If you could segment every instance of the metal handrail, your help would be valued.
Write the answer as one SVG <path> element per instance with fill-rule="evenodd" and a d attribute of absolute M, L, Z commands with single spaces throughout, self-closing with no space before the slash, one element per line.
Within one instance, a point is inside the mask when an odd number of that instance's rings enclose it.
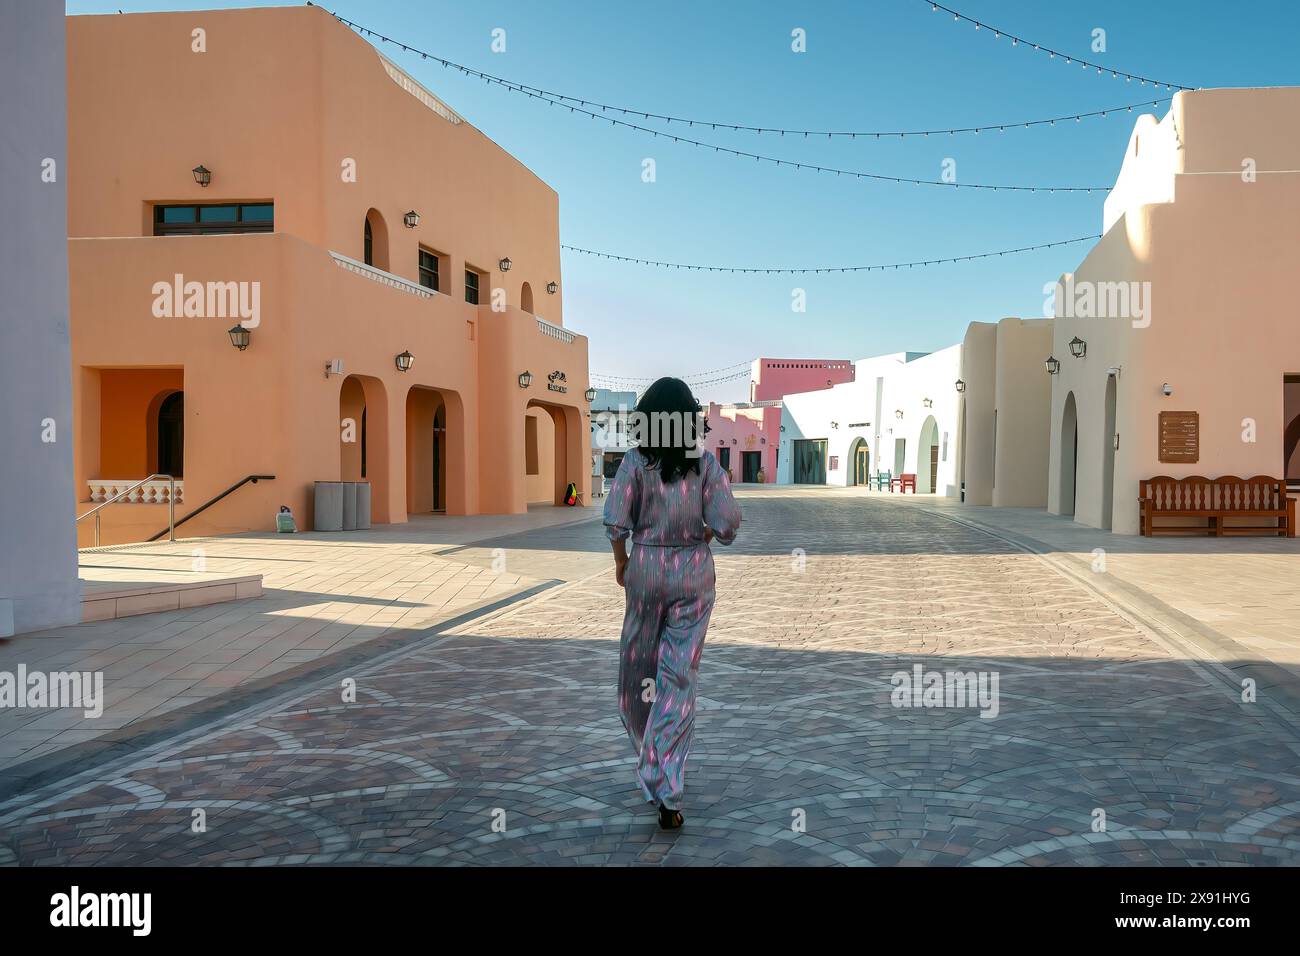
<path fill-rule="evenodd" d="M 89 511 L 77 517 L 75 523 L 80 523 L 83 519 L 95 515 L 95 524 L 94 545 L 99 547 L 101 538 L 101 521 L 99 512 L 149 482 L 156 480 L 167 480 L 169 484 L 169 501 L 168 499 L 170 541 L 175 543 L 175 477 L 165 474 L 153 474 L 128 487 Z"/>
<path fill-rule="evenodd" d="M 219 494 L 210 499 L 202 505 L 183 517 L 179 522 L 172 521 L 171 530 L 174 539 L 174 529 L 177 524 L 183 524 L 217 503 L 247 483 L 251 482 L 255 484 L 260 480 L 275 480 L 276 475 L 261 475 L 253 474 L 245 477 Z M 147 540 L 151 542 L 161 538 L 164 532 L 160 531 Z"/>

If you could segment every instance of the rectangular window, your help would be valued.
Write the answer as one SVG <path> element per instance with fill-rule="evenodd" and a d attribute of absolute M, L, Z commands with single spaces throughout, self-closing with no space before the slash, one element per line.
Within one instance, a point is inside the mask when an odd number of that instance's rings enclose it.
<path fill-rule="evenodd" d="M 419 250 L 419 284 L 424 287 L 433 291 L 439 291 L 439 257 L 432 252 L 422 247 Z"/>
<path fill-rule="evenodd" d="M 530 415 L 525 418 L 525 455 L 526 475 L 535 476 L 540 474 L 539 460 L 538 429 L 536 417 Z"/>
<path fill-rule="evenodd" d="M 226 203 L 203 205 L 155 205 L 153 234 L 157 236 L 174 235 L 205 235 L 273 232 L 273 203 L 254 203 L 250 204 Z"/>
<path fill-rule="evenodd" d="M 479 273 L 470 269 L 465 269 L 465 301 L 470 304 L 479 305 L 479 293 L 480 277 Z"/>

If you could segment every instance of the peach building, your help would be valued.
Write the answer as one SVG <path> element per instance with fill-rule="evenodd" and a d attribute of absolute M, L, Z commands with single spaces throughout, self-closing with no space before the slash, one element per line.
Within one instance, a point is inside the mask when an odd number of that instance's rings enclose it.
<path fill-rule="evenodd" d="M 174 475 L 179 518 L 255 474 L 276 477 L 242 485 L 183 526 L 183 535 L 272 529 L 278 505 L 289 504 L 301 528 L 312 528 L 315 481 L 368 481 L 374 522 L 398 524 L 414 514 L 518 513 L 534 502 L 557 502 L 570 480 L 587 494 L 590 482 L 587 339 L 563 327 L 557 194 L 401 68 L 318 7 L 69 18 L 69 234 L 77 512 L 154 473 Z M 103 513 L 104 542 L 140 540 L 166 528 L 170 482 L 156 480 Z M 80 544 L 90 544 L 91 523 L 81 523 Z"/>
<path fill-rule="evenodd" d="M 843 359 L 814 359 L 758 358 L 752 364 L 750 392 L 750 402 L 779 401 L 787 394 L 809 392 L 853 381 L 855 372 L 854 362 Z"/>

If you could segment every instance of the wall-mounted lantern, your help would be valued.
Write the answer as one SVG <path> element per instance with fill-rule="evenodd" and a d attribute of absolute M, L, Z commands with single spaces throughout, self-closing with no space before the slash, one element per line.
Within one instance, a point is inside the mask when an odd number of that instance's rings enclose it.
<path fill-rule="evenodd" d="M 524 371 L 518 375 L 517 380 L 520 388 L 525 389 L 529 388 L 533 377 L 531 371 Z"/>
<path fill-rule="evenodd" d="M 596 389 L 593 387 L 589 387 L 585 392 L 585 398 L 589 403 L 593 402 L 596 396 Z"/>
<path fill-rule="evenodd" d="M 901 420 L 904 416 L 903 410 L 897 409 L 895 413 L 897 419 Z"/>
<path fill-rule="evenodd" d="M 413 354 L 407 350 L 399 354 L 395 358 L 395 363 L 398 370 L 404 372 L 409 371 L 413 363 Z"/>
<path fill-rule="evenodd" d="M 547 293 L 553 295 L 557 293 L 558 289 L 558 285 L 555 281 L 551 281 L 546 285 L 546 289 Z"/>
<path fill-rule="evenodd" d="M 1049 356 L 1045 363 L 1046 370 L 1049 375 L 1055 375 L 1059 373 L 1061 365 L 1060 361 L 1053 356 Z"/>
<path fill-rule="evenodd" d="M 1077 358 L 1083 358 L 1086 354 L 1086 342 L 1076 335 L 1069 343 L 1069 347 L 1072 355 Z"/>
<path fill-rule="evenodd" d="M 784 425 L 780 425 L 779 428 L 780 432 L 784 433 L 786 429 Z"/>
<path fill-rule="evenodd" d="M 963 380 L 959 379 L 955 383 L 955 388 L 958 393 L 965 393 L 967 383 Z"/>
<path fill-rule="evenodd" d="M 933 408 L 933 400 L 929 398 L 923 398 L 923 406 L 927 408 Z"/>
<path fill-rule="evenodd" d="M 211 171 L 202 165 L 195 167 L 192 172 L 195 182 L 202 187 L 207 187 L 211 181 Z"/>
<path fill-rule="evenodd" d="M 1173 391 L 1171 384 L 1166 382 L 1162 384 L 1161 391 L 1163 395 L 1167 397 L 1172 395 Z"/>
<path fill-rule="evenodd" d="M 836 421 L 831 421 L 830 424 L 832 429 L 838 429 L 840 424 Z"/>
<path fill-rule="evenodd" d="M 766 437 L 760 437 L 760 444 L 766 444 Z"/>
<path fill-rule="evenodd" d="M 734 445 L 738 443 L 736 438 L 733 438 L 732 440 L 732 444 Z"/>
<path fill-rule="evenodd" d="M 403 222 L 407 228 L 414 228 L 419 225 L 420 217 L 418 212 L 414 210 L 410 210 L 403 215 Z"/>
<path fill-rule="evenodd" d="M 232 345 L 241 351 L 246 350 L 249 345 L 251 337 L 251 330 L 245 327 L 241 324 L 235 326 L 228 330 L 228 334 Z"/>
<path fill-rule="evenodd" d="M 512 266 L 512 261 L 507 257 L 500 259 L 498 264 L 501 272 L 508 272 Z"/>

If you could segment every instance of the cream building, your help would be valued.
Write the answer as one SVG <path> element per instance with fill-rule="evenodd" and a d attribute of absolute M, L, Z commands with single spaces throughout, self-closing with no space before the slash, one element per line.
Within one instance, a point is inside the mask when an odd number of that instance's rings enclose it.
<path fill-rule="evenodd" d="M 1115 187 L 1104 205 L 1104 235 L 1079 266 L 1057 284 L 1051 355 L 1060 362 L 1059 374 L 1052 375 L 1047 509 L 1090 526 L 1133 535 L 1139 531 L 1138 481 L 1153 476 L 1272 476 L 1300 480 L 1300 335 L 1293 296 L 1300 237 L 1300 88 L 1206 90 L 1178 93 L 1163 120 L 1145 114 L 1136 122 Z M 1180 461 L 1162 461 L 1159 443 L 1162 411 L 1191 422 L 1193 450 Z"/>
<path fill-rule="evenodd" d="M 958 479 L 964 503 L 986 506 L 1044 508 L 1047 503 L 1047 471 L 1050 430 L 1051 380 L 1044 362 L 1052 346 L 1052 319 L 1005 318 L 996 323 L 970 323 L 962 345 L 960 375 L 956 385 L 959 406 Z"/>
<path fill-rule="evenodd" d="M 957 496 L 956 457 L 958 398 L 953 386 L 961 366 L 961 346 L 955 345 L 934 353 L 901 352 L 856 361 L 854 379 L 823 390 L 784 395 L 777 482 L 825 484 L 843 486 L 867 483 L 867 477 L 881 471 L 917 474 L 917 492 Z"/>

